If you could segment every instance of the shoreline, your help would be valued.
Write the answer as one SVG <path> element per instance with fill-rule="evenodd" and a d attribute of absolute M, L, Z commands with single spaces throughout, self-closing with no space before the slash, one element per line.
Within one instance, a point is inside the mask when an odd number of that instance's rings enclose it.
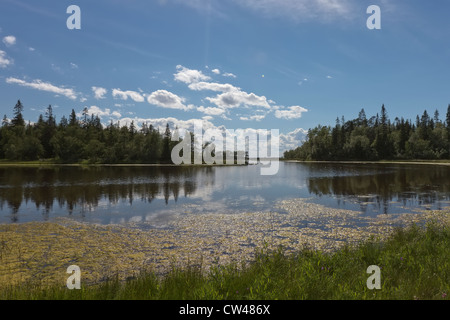
<path fill-rule="evenodd" d="M 247 166 L 247 164 L 211 164 L 213 165 L 205 164 L 183 164 L 179 165 L 171 164 L 148 164 L 144 163 L 140 164 L 136 163 L 135 164 L 131 163 L 127 164 L 126 163 L 120 164 L 106 164 L 84 163 L 78 163 L 68 164 L 64 163 L 44 162 L 20 162 L 16 163 L 12 162 L 0 162 L 0 167 L 37 167 L 41 166 L 56 167 L 210 167 L 243 166 Z"/>
<path fill-rule="evenodd" d="M 40 166 L 59 167 L 57 166 L 66 167 L 211 167 L 244 166 L 255 165 L 253 164 L 182 164 L 178 165 L 174 164 L 152 163 L 78 163 L 59 163 L 48 161 L 26 161 L 12 162 L 0 160 L 0 167 L 36 167 Z M 386 160 L 370 161 L 348 160 L 295 160 L 279 159 L 280 162 L 292 163 L 331 164 L 354 164 L 358 165 L 377 164 L 389 164 L 412 165 L 435 165 L 450 166 L 450 160 Z"/>
<path fill-rule="evenodd" d="M 404 214 L 394 217 L 379 216 L 371 218 L 366 217 L 355 211 L 340 209 L 332 209 L 316 204 L 308 203 L 301 199 L 292 199 L 279 202 L 280 209 L 285 209 L 289 214 L 274 212 L 245 212 L 232 215 L 216 213 L 212 214 L 192 214 L 181 216 L 170 223 L 166 229 L 144 229 L 140 224 L 130 223 L 119 225 L 102 225 L 75 221 L 63 218 L 45 222 L 31 222 L 20 224 L 0 224 L 1 263 L 0 268 L 0 287 L 7 285 L 19 285 L 31 279 L 40 279 L 45 282 L 65 283 L 67 266 L 75 264 L 81 267 L 86 283 L 94 284 L 114 275 L 118 275 L 122 280 L 138 274 L 140 270 L 147 270 L 163 276 L 174 266 L 181 267 L 199 265 L 205 272 L 212 266 L 246 263 L 253 260 L 257 249 L 264 248 L 273 250 L 282 246 L 289 253 L 294 253 L 306 247 L 324 253 L 333 253 L 345 244 L 355 245 L 373 237 L 384 240 L 398 227 L 435 220 L 445 224 L 450 224 L 450 210 Z M 349 224 L 352 220 L 356 224 Z"/>
<path fill-rule="evenodd" d="M 390 164 L 413 165 L 439 165 L 450 166 L 450 160 L 394 160 L 390 160 L 368 161 L 364 161 L 336 160 L 324 161 L 326 160 L 319 161 L 297 160 L 279 160 L 284 162 L 299 163 L 313 163 L 336 164 L 364 164 L 362 165 L 369 164 Z"/>

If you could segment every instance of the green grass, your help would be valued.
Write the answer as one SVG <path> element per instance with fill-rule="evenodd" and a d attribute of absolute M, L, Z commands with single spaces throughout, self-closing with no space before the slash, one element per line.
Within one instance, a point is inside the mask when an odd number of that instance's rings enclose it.
<path fill-rule="evenodd" d="M 388 240 L 383 242 L 372 239 L 355 247 L 345 247 L 331 254 L 316 251 L 306 248 L 295 254 L 287 255 L 282 248 L 276 251 L 260 250 L 254 262 L 246 265 L 213 266 L 208 273 L 202 273 L 198 267 L 173 268 L 171 272 L 163 277 L 159 277 L 151 273 L 144 273 L 132 279 L 122 282 L 117 279 L 110 279 L 100 284 L 88 286 L 82 284 L 81 290 L 70 290 L 63 286 L 58 287 L 46 285 L 35 281 L 19 287 L 0 288 L 0 299 L 103 299 L 162 299 L 167 300 L 200 299 L 204 300 L 231 299 L 271 300 L 278 299 L 335 299 L 339 300 L 362 299 L 438 299 L 450 299 L 450 227 L 431 223 L 425 227 L 416 225 L 396 230 Z M 369 290 L 366 285 L 369 275 L 366 271 L 369 265 L 378 265 L 381 269 L 381 289 Z"/>

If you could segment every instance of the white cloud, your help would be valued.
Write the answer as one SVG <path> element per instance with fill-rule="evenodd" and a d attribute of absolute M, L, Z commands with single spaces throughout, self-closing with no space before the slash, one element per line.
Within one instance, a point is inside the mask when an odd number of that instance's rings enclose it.
<path fill-rule="evenodd" d="M 211 116 L 203 116 L 202 119 L 208 121 L 213 120 L 213 117 Z"/>
<path fill-rule="evenodd" d="M 224 84 L 208 82 L 194 82 L 196 83 L 192 83 L 188 86 L 191 90 L 198 91 L 207 90 L 221 92 L 228 92 L 234 90 L 240 90 L 240 88 L 238 88 L 230 84 Z"/>
<path fill-rule="evenodd" d="M 121 114 L 115 110 L 112 114 L 111 111 L 108 107 L 104 110 L 101 109 L 97 106 L 92 106 L 88 108 L 88 114 L 91 115 L 95 115 L 100 117 L 100 118 L 104 117 L 108 117 L 113 116 L 119 118 L 121 117 Z"/>
<path fill-rule="evenodd" d="M 276 102 L 269 100 L 264 96 L 260 96 L 253 93 L 247 93 L 240 88 L 228 83 L 220 83 L 203 81 L 199 80 L 204 76 L 200 71 L 196 70 L 187 69 L 178 65 L 179 73 L 175 75 L 180 77 L 186 84 L 187 82 L 189 89 L 196 91 L 210 91 L 219 92 L 221 93 L 214 97 L 205 97 L 205 99 L 214 104 L 217 108 L 211 108 L 198 107 L 203 112 L 209 112 L 208 115 L 220 115 L 225 116 L 224 114 L 228 109 L 242 107 L 262 107 L 266 109 L 277 109 L 277 106 L 270 106 Z M 265 115 L 254 115 L 250 117 L 242 117 L 242 120 L 255 120 L 259 121 L 265 117 Z"/>
<path fill-rule="evenodd" d="M 146 100 L 151 104 L 166 108 L 184 110 L 186 111 L 195 107 L 191 105 L 188 106 L 184 105 L 185 99 L 165 90 L 157 90 L 149 95 Z"/>
<path fill-rule="evenodd" d="M 209 82 L 210 77 L 204 75 L 201 71 L 186 68 L 178 64 L 176 74 L 174 74 L 175 80 L 187 84 L 189 89 L 196 91 L 207 91 L 220 92 L 215 96 L 209 96 L 202 98 L 215 105 L 211 107 L 200 106 L 195 109 L 201 112 L 208 116 L 219 116 L 224 119 L 228 120 L 229 109 L 244 107 L 244 108 L 257 107 L 257 114 L 240 116 L 240 120 L 247 121 L 260 121 L 266 117 L 268 113 L 273 111 L 278 119 L 296 119 L 301 117 L 303 112 L 307 112 L 307 109 L 299 106 L 292 106 L 287 108 L 277 105 L 274 101 L 262 96 L 252 93 L 245 92 L 240 88 L 228 83 Z M 191 105 L 186 108 L 184 99 L 170 92 L 163 90 L 159 90 L 146 97 L 149 103 L 167 108 L 186 110 L 195 107 Z M 216 74 L 220 74 L 220 69 L 213 69 L 212 72 Z M 305 77 L 302 81 L 309 81 Z"/>
<path fill-rule="evenodd" d="M 232 73 L 223 73 L 223 76 L 226 77 L 237 78 L 235 77 L 237 76 Z"/>
<path fill-rule="evenodd" d="M 281 134 L 280 132 L 280 152 L 282 153 L 287 150 L 291 150 L 296 148 L 302 144 L 305 140 L 308 131 L 302 128 L 299 128 L 286 134 Z"/>
<path fill-rule="evenodd" d="M 328 79 L 332 79 L 332 76 L 328 75 L 325 77 Z"/>
<path fill-rule="evenodd" d="M 277 0 L 233 0 L 239 5 L 260 13 L 267 17 L 278 17 L 291 19 L 296 22 L 309 21 L 313 19 L 317 21 L 332 21 L 336 19 L 350 19 L 352 18 L 356 1 L 352 0 L 285 0 L 281 1 Z"/>
<path fill-rule="evenodd" d="M 136 102 L 143 102 L 146 100 L 145 99 L 140 93 L 133 91 L 127 90 L 129 91 L 123 91 L 119 89 L 113 89 L 112 94 L 114 98 L 118 98 L 117 97 L 123 100 L 127 100 L 129 98 L 128 97 L 135 101 Z"/>
<path fill-rule="evenodd" d="M 244 117 L 242 116 L 241 115 L 240 120 L 247 121 L 251 121 L 255 120 L 256 121 L 260 121 L 265 118 L 266 115 L 255 115 L 248 117 L 249 116 Z"/>
<path fill-rule="evenodd" d="M 243 105 L 246 106 L 259 106 L 270 109 L 270 106 L 265 96 L 259 96 L 253 93 L 249 93 L 239 90 L 234 90 L 220 94 L 213 98 L 209 97 L 206 98 L 207 100 L 221 108 L 227 109 L 228 108 L 235 108 Z"/>
<path fill-rule="evenodd" d="M 4 68 L 8 66 L 13 64 L 13 60 L 12 59 L 7 57 L 5 52 L 1 50 L 0 51 L 0 68 Z"/>
<path fill-rule="evenodd" d="M 208 76 L 204 75 L 201 71 L 192 69 L 189 69 L 180 65 L 177 65 L 177 73 L 174 74 L 174 80 L 188 84 L 201 81 L 206 81 L 212 79 Z"/>
<path fill-rule="evenodd" d="M 113 111 L 111 115 L 114 117 L 119 118 L 121 117 L 121 114 L 117 111 Z"/>
<path fill-rule="evenodd" d="M 16 37 L 11 35 L 9 36 L 7 36 L 3 38 L 3 43 L 8 47 L 12 46 L 16 44 Z"/>
<path fill-rule="evenodd" d="M 275 111 L 275 117 L 281 119 L 296 119 L 301 118 L 303 112 L 307 112 L 308 110 L 302 107 L 298 106 L 292 106 L 287 109 L 288 110 L 283 110 L 279 109 Z"/>
<path fill-rule="evenodd" d="M 37 79 L 31 82 L 27 82 L 23 80 L 11 77 L 6 79 L 6 83 L 13 84 L 17 84 L 21 86 L 32 88 L 37 90 L 49 92 L 54 93 L 58 95 L 62 95 L 70 99 L 75 100 L 77 99 L 77 95 L 73 89 L 66 88 L 60 87 L 55 86 L 50 83 Z"/>
<path fill-rule="evenodd" d="M 226 84 L 207 82 L 210 78 L 198 70 L 189 69 L 179 65 L 177 67 L 178 73 L 175 74 L 175 80 L 186 83 L 191 90 L 198 91 L 208 90 L 210 91 L 223 92 L 215 97 L 206 97 L 206 100 L 214 104 L 221 109 L 225 110 L 229 108 L 236 108 L 242 106 L 258 106 L 270 109 L 271 107 L 268 100 L 263 96 L 259 96 L 253 93 L 248 93 L 230 84 Z M 215 73 L 220 72 L 217 68 L 211 71 Z"/>
<path fill-rule="evenodd" d="M 104 99 L 107 92 L 107 89 L 101 87 L 97 87 L 93 86 L 92 89 L 92 90 L 94 93 L 95 100 L 96 99 Z"/>
<path fill-rule="evenodd" d="M 215 107 L 205 107 L 201 106 L 197 108 L 197 111 L 204 113 L 211 116 L 216 116 L 221 115 L 226 112 L 225 111 L 224 109 Z"/>
<path fill-rule="evenodd" d="M 71 62 L 70 65 L 72 69 L 78 69 L 79 68 L 77 64 Z"/>
<path fill-rule="evenodd" d="M 31 47 L 27 48 L 30 50 L 28 51 L 34 52 L 35 50 L 35 48 Z"/>

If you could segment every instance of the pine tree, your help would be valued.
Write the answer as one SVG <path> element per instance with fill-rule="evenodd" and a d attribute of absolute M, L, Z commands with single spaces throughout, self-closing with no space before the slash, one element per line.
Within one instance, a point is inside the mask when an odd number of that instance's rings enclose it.
<path fill-rule="evenodd" d="M 9 120 L 6 115 L 7 114 L 5 114 L 2 121 L 2 127 L 7 127 L 9 124 Z"/>
<path fill-rule="evenodd" d="M 170 163 L 171 161 L 171 147 L 170 149 L 171 133 L 170 128 L 168 123 L 167 122 L 165 133 L 164 131 L 163 138 L 162 151 L 161 158 L 162 162 L 166 163 Z"/>
<path fill-rule="evenodd" d="M 23 110 L 23 106 L 20 100 L 19 99 L 14 108 L 14 117 L 11 122 L 13 126 L 25 126 L 25 122 L 22 114 Z"/>
<path fill-rule="evenodd" d="M 72 109 L 69 119 L 69 126 L 77 126 L 78 124 L 78 122 L 76 114 L 74 110 L 75 109 Z"/>
<path fill-rule="evenodd" d="M 44 150 L 43 154 L 45 158 L 54 158 L 54 149 L 53 145 L 51 141 L 56 132 L 56 122 L 53 113 L 52 107 L 53 106 L 49 105 L 46 111 L 46 121 L 41 124 L 42 118 L 40 117 L 39 124 L 43 127 L 40 141 Z"/>
<path fill-rule="evenodd" d="M 435 124 L 440 123 L 439 114 L 439 112 L 436 108 L 434 115 L 434 120 Z"/>
<path fill-rule="evenodd" d="M 364 109 L 363 107 L 359 113 L 358 118 L 358 125 L 368 126 L 367 125 L 367 119 L 366 114 Z"/>
<path fill-rule="evenodd" d="M 446 115 L 446 124 L 449 129 L 450 127 L 450 105 L 449 103 Z"/>
<path fill-rule="evenodd" d="M 449 103 L 446 115 L 446 121 L 447 137 L 450 144 L 450 105 Z"/>
<path fill-rule="evenodd" d="M 87 128 L 88 124 L 88 118 L 87 120 L 88 113 L 88 109 L 89 108 L 85 107 L 82 112 L 83 120 L 83 128 Z"/>
<path fill-rule="evenodd" d="M 47 123 L 48 126 L 52 127 L 56 127 L 56 121 L 53 115 L 53 110 L 51 105 L 49 105 L 46 111 Z"/>

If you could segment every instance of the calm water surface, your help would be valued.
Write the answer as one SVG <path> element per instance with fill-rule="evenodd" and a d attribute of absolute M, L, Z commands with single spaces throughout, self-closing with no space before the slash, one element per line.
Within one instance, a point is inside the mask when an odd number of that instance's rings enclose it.
<path fill-rule="evenodd" d="M 275 206 L 279 200 L 294 198 L 306 198 L 329 207 L 358 210 L 367 215 L 408 213 L 417 209 L 441 209 L 450 205 L 450 167 L 429 165 L 353 164 L 310 164 L 281 162 L 278 174 L 274 176 L 260 176 L 260 166 L 200 167 L 58 167 L 44 168 L 0 167 L 0 223 L 16 223 L 49 220 L 56 217 L 70 217 L 78 220 L 105 224 L 144 221 L 155 226 L 162 226 L 176 215 L 201 212 L 212 213 L 224 213 L 281 210 Z"/>

